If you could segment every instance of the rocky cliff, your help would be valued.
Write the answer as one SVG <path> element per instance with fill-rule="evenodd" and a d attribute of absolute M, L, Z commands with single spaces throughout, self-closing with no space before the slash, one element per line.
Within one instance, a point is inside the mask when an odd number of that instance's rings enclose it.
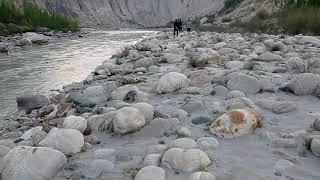
<path fill-rule="evenodd" d="M 34 3 L 43 8 L 66 15 L 72 16 L 78 19 L 82 26 L 120 27 L 125 27 L 131 24 L 138 24 L 146 26 L 152 26 L 163 25 L 172 20 L 179 17 L 184 18 L 199 16 L 216 13 L 218 11 L 223 7 L 224 0 L 89 0 L 16 0 L 21 5 L 28 3 Z"/>

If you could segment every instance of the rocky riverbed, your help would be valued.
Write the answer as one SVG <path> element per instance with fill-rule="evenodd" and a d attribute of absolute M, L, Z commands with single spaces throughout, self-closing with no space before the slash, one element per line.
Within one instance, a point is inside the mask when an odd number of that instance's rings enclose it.
<path fill-rule="evenodd" d="M 19 112 L 12 117 L 0 131 L 0 170 L 2 179 L 96 179 L 121 180 L 125 179 L 146 180 L 181 180 L 186 179 L 193 180 L 294 179 L 313 180 L 320 179 L 320 114 L 319 110 L 320 80 L 320 41 L 318 37 L 304 36 L 282 36 L 250 34 L 204 33 L 183 33 L 181 37 L 173 38 L 171 33 L 162 32 L 157 35 L 131 46 L 107 60 L 82 82 L 70 84 L 49 97 L 37 94 L 19 96 L 17 102 Z"/>

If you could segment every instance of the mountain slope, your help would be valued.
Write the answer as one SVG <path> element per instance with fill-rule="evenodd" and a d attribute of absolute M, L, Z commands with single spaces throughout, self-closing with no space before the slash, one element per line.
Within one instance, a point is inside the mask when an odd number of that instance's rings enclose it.
<path fill-rule="evenodd" d="M 66 15 L 72 16 L 78 19 L 82 26 L 120 27 L 125 27 L 131 24 L 138 24 L 146 26 L 152 26 L 163 25 L 172 20 L 179 17 L 181 18 L 185 18 L 197 16 L 201 16 L 207 14 L 213 14 L 223 8 L 224 0 L 89 0 L 91 1 L 85 0 L 17 0 L 18 4 L 34 3 L 43 8 Z"/>

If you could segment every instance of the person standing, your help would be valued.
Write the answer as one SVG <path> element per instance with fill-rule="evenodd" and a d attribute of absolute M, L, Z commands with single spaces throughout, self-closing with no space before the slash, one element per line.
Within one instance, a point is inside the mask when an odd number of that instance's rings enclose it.
<path fill-rule="evenodd" d="M 183 29 L 183 24 L 182 19 L 179 19 L 179 32 L 181 33 Z"/>
<path fill-rule="evenodd" d="M 177 18 L 174 22 L 174 36 L 177 36 L 178 38 L 179 30 L 179 23 Z"/>
<path fill-rule="evenodd" d="M 191 32 L 192 23 L 191 22 L 189 18 L 186 24 L 187 32 Z"/>

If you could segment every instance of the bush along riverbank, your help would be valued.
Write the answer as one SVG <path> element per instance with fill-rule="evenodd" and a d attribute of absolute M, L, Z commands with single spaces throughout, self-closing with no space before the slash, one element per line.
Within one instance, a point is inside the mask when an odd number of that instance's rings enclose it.
<path fill-rule="evenodd" d="M 12 1 L 6 0 L 0 0 L 0 35 L 8 35 L 17 33 L 21 33 L 30 31 L 34 31 L 40 29 L 44 30 L 45 29 L 49 30 L 62 31 L 78 31 L 78 22 L 74 19 L 70 17 L 67 17 L 46 11 L 41 9 L 35 5 L 30 4 L 21 10 L 18 9 Z"/>
<path fill-rule="evenodd" d="M 17 9 L 15 5 L 11 1 L 5 0 L 0 0 L 0 53 L 6 53 L 20 49 L 21 47 L 25 47 L 33 45 L 45 44 L 49 43 L 53 39 L 83 37 L 84 33 L 79 30 L 78 23 L 77 21 L 70 17 L 67 17 L 53 13 L 50 13 L 37 7 L 33 5 L 28 5 L 22 10 Z"/>
<path fill-rule="evenodd" d="M 205 177 L 209 180 L 222 179 L 279 179 L 288 177 L 290 179 L 320 179 L 319 165 L 320 159 L 320 113 L 319 109 L 320 83 L 320 39 L 310 36 L 300 36 L 203 32 L 182 33 L 180 37 L 172 37 L 172 31 L 160 33 L 156 36 L 127 47 L 121 52 L 97 67 L 84 81 L 67 85 L 60 91 L 47 96 L 37 94 L 22 95 L 16 99 L 19 112 L 5 121 L 5 125 L 0 127 L 0 168 L 1 179 L 98 179 L 159 180 L 199 180 Z M 40 161 L 44 166 L 38 167 Z"/>
<path fill-rule="evenodd" d="M 247 23 L 237 22 L 233 25 L 243 27 L 251 32 L 255 32 L 272 33 L 274 34 L 279 33 L 294 34 L 299 34 L 320 35 L 320 1 L 316 0 L 299 0 L 295 1 L 289 0 L 275 0 L 275 4 L 279 9 L 279 11 L 271 14 L 263 10 L 261 11 Z"/>

